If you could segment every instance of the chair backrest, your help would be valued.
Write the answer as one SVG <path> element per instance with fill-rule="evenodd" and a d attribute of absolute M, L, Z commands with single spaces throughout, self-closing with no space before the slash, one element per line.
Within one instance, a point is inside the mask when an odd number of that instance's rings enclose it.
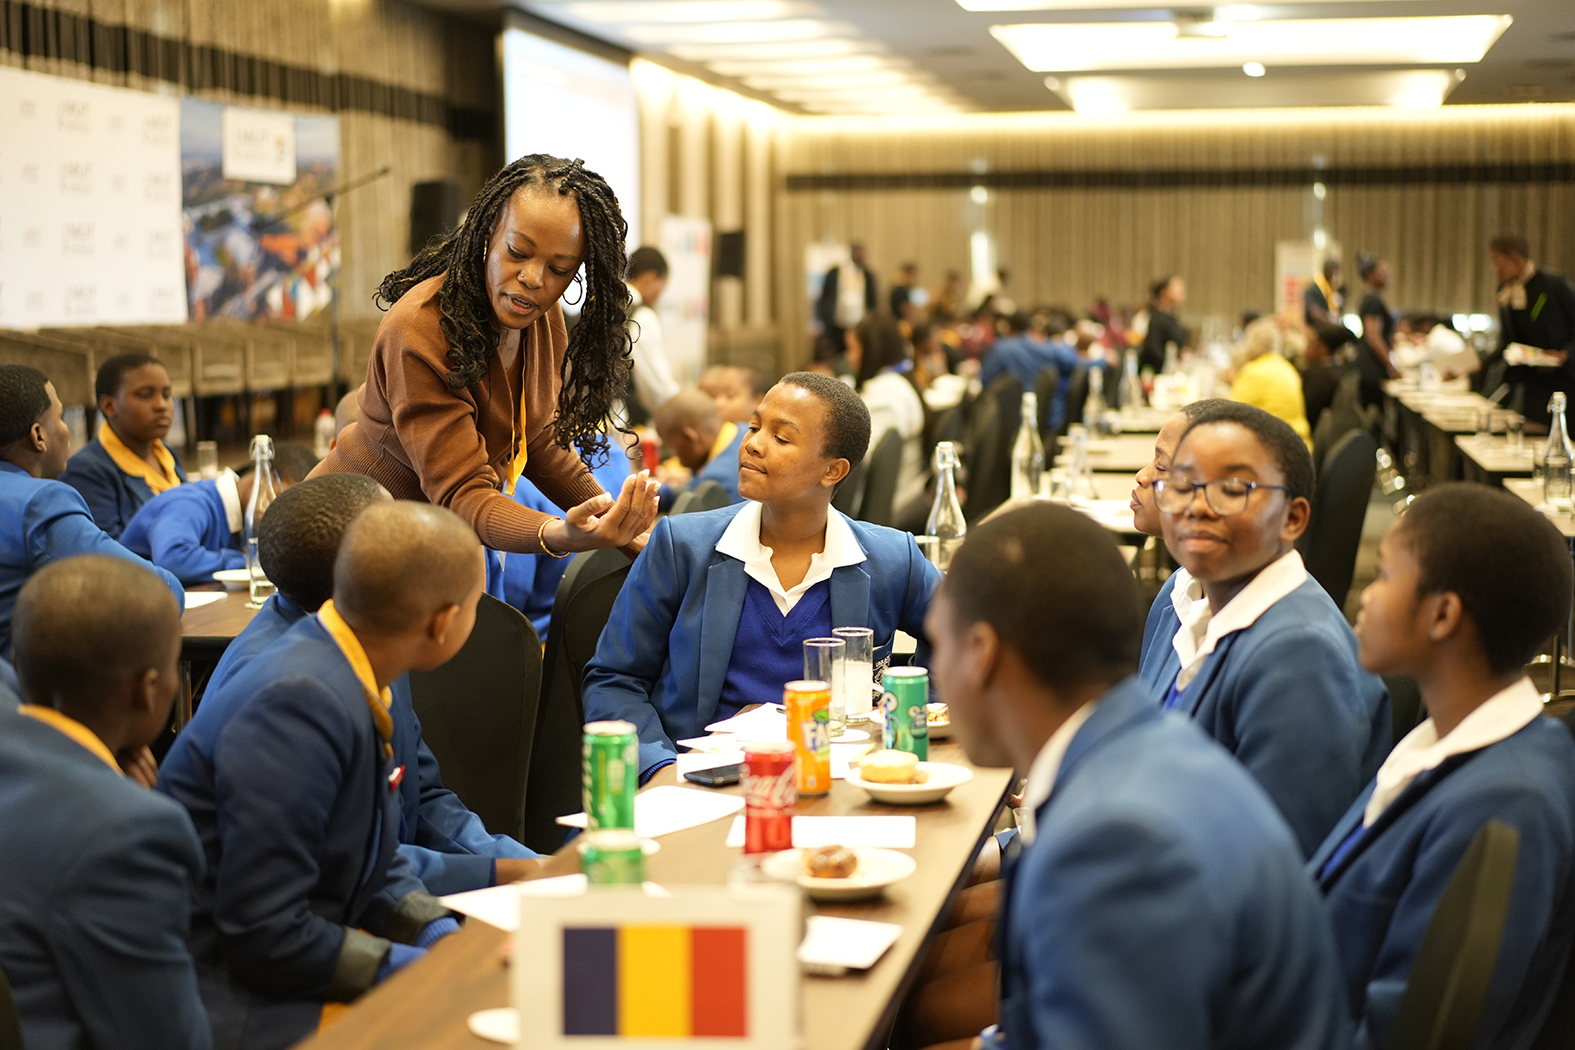
<path fill-rule="evenodd" d="M 903 450 L 903 440 L 894 428 L 888 428 L 865 458 L 869 465 L 865 483 L 865 491 L 857 516 L 859 520 L 890 527 L 894 519 L 894 503 Z"/>
<path fill-rule="evenodd" d="M 444 784 L 481 818 L 489 832 L 517 837 L 523 829 L 526 788 L 536 736 L 542 674 L 542 648 L 531 622 L 518 610 L 486 594 L 478 604 L 475 625 L 467 642 L 449 662 L 432 671 L 410 673 L 411 700 L 422 725 L 422 736 L 441 766 Z"/>
<path fill-rule="evenodd" d="M 1022 382 L 1012 373 L 1008 372 L 994 378 L 983 393 L 995 399 L 999 408 L 1002 431 L 1009 435 L 1015 435 L 1021 421 L 1021 401 L 1024 390 Z"/>
<path fill-rule="evenodd" d="M 718 509 L 730 505 L 731 501 L 726 489 L 718 482 L 714 480 L 707 480 L 693 490 L 693 500 L 688 508 L 688 512 L 698 512 Z"/>
<path fill-rule="evenodd" d="M 3 971 L 0 971 L 0 1050 L 23 1050 L 22 1034 L 19 1014 L 10 985 Z"/>
<path fill-rule="evenodd" d="M 1340 608 L 1344 609 L 1352 581 L 1366 513 L 1376 472 L 1377 443 L 1368 433 L 1359 430 L 1348 432 L 1331 450 L 1323 473 L 1318 480 L 1308 529 L 1298 544 L 1309 572 L 1322 586 Z"/>
<path fill-rule="evenodd" d="M 1316 477 L 1322 477 L 1329 454 L 1335 444 L 1349 432 L 1360 428 L 1359 420 L 1353 418 L 1351 414 L 1327 408 L 1320 414 L 1319 420 L 1313 431 L 1313 457 Z"/>
<path fill-rule="evenodd" d="M 1053 448 L 1057 434 L 1051 423 L 1055 398 L 1060 386 L 1061 376 L 1060 369 L 1054 364 L 1041 369 L 1036 378 L 1035 389 L 1039 417 L 1037 423 L 1041 440 L 1048 455 Z"/>
<path fill-rule="evenodd" d="M 1474 1045 L 1498 955 L 1518 856 L 1519 830 L 1497 821 L 1490 821 L 1476 834 L 1447 885 L 1415 955 L 1408 981 L 1397 1011 L 1388 1043 L 1388 1050 L 1466 1050 Z"/>
<path fill-rule="evenodd" d="M 1089 389 L 1088 367 L 1079 365 L 1073 372 L 1067 393 L 1065 425 L 1069 427 L 1070 425 L 1083 422 L 1083 413 Z"/>
<path fill-rule="evenodd" d="M 1009 437 L 1004 436 L 998 403 L 994 397 L 980 397 L 974 405 L 964 452 L 965 480 L 966 495 L 964 504 L 965 518 L 970 523 L 979 521 L 1008 497 L 1010 489 L 1010 460 Z"/>
<path fill-rule="evenodd" d="M 1408 675 L 1383 675 L 1383 682 L 1390 696 L 1392 720 L 1391 746 L 1398 743 L 1407 734 L 1414 729 L 1428 716 L 1420 696 L 1419 686 L 1414 678 Z"/>
<path fill-rule="evenodd" d="M 695 506 L 697 494 L 695 490 L 686 489 L 678 494 L 668 512 L 669 516 L 679 515 L 691 512 L 697 509 Z"/>
<path fill-rule="evenodd" d="M 581 809 L 581 763 L 584 716 L 582 693 L 583 671 L 593 653 L 630 568 L 627 557 L 619 550 L 607 549 L 577 554 L 565 572 L 555 596 L 543 687 L 536 728 L 536 743 L 525 800 L 523 843 L 542 853 L 560 847 L 568 830 L 554 823 L 555 818 Z"/>
<path fill-rule="evenodd" d="M 870 466 L 870 459 L 867 455 L 853 469 L 839 486 L 833 497 L 832 506 L 847 516 L 857 518 L 862 505 L 867 482 L 867 477 Z"/>

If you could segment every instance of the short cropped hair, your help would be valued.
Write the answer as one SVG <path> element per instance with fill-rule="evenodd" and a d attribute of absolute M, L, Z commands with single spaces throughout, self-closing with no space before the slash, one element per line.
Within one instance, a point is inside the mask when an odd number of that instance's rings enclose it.
<path fill-rule="evenodd" d="M 124 559 L 102 555 L 82 555 L 51 563 L 32 575 L 18 595 L 12 619 L 15 665 L 25 699 L 34 704 L 77 712 L 99 712 L 106 700 L 150 668 L 161 668 L 180 638 L 180 612 L 171 593 L 150 570 Z"/>
<path fill-rule="evenodd" d="M 1530 254 L 1529 242 L 1525 236 L 1519 233 L 1506 231 L 1495 236 L 1489 241 L 1489 250 L 1500 254 L 1517 256 L 1523 258 L 1529 258 Z"/>
<path fill-rule="evenodd" d="M 1378 257 L 1369 253 L 1359 252 L 1356 257 L 1357 268 L 1360 277 L 1365 280 L 1378 266 L 1381 261 Z"/>
<path fill-rule="evenodd" d="M 315 612 L 333 593 L 334 564 L 346 529 L 358 514 L 373 503 L 389 498 L 382 486 L 366 475 L 345 473 L 325 475 L 298 483 L 279 495 L 269 507 L 258 526 L 258 557 L 264 572 L 283 597 L 306 612 Z"/>
<path fill-rule="evenodd" d="M 104 361 L 97 370 L 95 381 L 95 396 L 100 399 L 105 397 L 114 398 L 118 393 L 125 375 L 129 372 L 148 365 L 157 365 L 165 367 L 157 358 L 145 353 L 126 353 L 113 356 Z"/>
<path fill-rule="evenodd" d="M 1150 298 L 1156 300 L 1163 294 L 1170 284 L 1175 278 L 1176 274 L 1169 274 L 1153 282 L 1150 288 Z"/>
<path fill-rule="evenodd" d="M 274 469 L 284 483 L 294 485 L 304 481 L 319 462 L 313 450 L 300 443 L 288 441 L 281 441 L 275 446 Z"/>
<path fill-rule="evenodd" d="M 1410 505 L 1392 533 L 1415 556 L 1420 566 L 1419 595 L 1454 592 L 1475 625 L 1491 672 L 1500 677 L 1525 666 L 1548 638 L 1563 628 L 1569 614 L 1575 572 L 1566 543 L 1554 525 L 1523 500 L 1504 491 L 1479 484 L 1455 483 L 1434 486 Z"/>
<path fill-rule="evenodd" d="M 471 527 L 454 512 L 436 505 L 412 501 L 393 501 L 366 507 L 346 529 L 334 566 L 334 604 L 354 626 L 364 624 L 388 634 L 403 633 L 445 607 L 462 603 L 484 577 L 480 543 Z"/>
<path fill-rule="evenodd" d="M 827 414 L 826 431 L 822 437 L 822 454 L 847 460 L 851 470 L 861 462 L 870 444 L 871 421 L 868 409 L 863 400 L 851 387 L 834 377 L 812 372 L 794 372 L 785 376 L 780 382 L 806 389 L 825 405 Z"/>
<path fill-rule="evenodd" d="M 1145 617 L 1133 574 L 1106 531 L 1083 514 L 1055 504 L 1037 502 L 989 519 L 969 530 L 966 540 L 954 555 L 942 586 L 961 625 L 987 622 L 1041 683 L 1054 688 L 1069 689 L 1112 684 L 1136 672 Z"/>
<path fill-rule="evenodd" d="M 0 449 L 8 448 L 25 437 L 51 406 L 47 385 L 49 381 L 43 372 L 30 366 L 17 364 L 0 365 Z"/>
<path fill-rule="evenodd" d="M 631 253 L 628 260 L 626 272 L 627 278 L 632 280 L 650 272 L 661 278 L 667 277 L 669 272 L 668 262 L 662 252 L 655 247 L 643 246 Z"/>
<path fill-rule="evenodd" d="M 1253 434 L 1274 459 L 1285 478 L 1289 498 L 1303 498 L 1311 501 L 1314 493 L 1315 473 L 1313 462 L 1306 444 L 1287 423 L 1259 408 L 1239 402 L 1213 398 L 1210 405 L 1199 410 L 1197 416 L 1189 416 L 1190 423 L 1182 439 L 1198 428 L 1206 425 L 1226 423 L 1239 425 Z"/>

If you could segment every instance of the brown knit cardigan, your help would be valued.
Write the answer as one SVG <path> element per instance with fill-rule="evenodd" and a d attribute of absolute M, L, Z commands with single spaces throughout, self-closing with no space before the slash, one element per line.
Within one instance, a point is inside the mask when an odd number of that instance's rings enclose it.
<path fill-rule="evenodd" d="M 447 340 L 439 329 L 441 275 L 414 286 L 390 308 L 379 327 L 359 405 L 359 418 L 340 434 L 335 448 L 313 473 L 363 473 L 378 481 L 397 499 L 420 500 L 450 508 L 469 523 L 486 546 L 505 552 L 539 553 L 538 530 L 548 515 L 524 507 L 501 491 L 516 452 L 520 396 L 525 397 L 527 460 L 523 473 L 555 504 L 568 509 L 603 492 L 575 450 L 556 447 L 553 427 L 568 336 L 558 304 L 522 332 L 505 331 L 499 348 L 523 338 L 522 373 L 505 377 L 498 353 L 490 355 L 488 376 L 464 390 L 448 386 Z"/>

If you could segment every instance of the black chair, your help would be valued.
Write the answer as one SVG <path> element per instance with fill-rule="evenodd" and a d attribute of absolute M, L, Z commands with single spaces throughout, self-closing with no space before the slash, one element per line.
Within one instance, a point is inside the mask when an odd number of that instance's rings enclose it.
<path fill-rule="evenodd" d="M 866 456 L 853 469 L 838 487 L 832 501 L 832 506 L 848 517 L 857 518 L 861 509 L 867 482 L 867 477 L 870 466 L 870 457 Z"/>
<path fill-rule="evenodd" d="M 478 604 L 475 625 L 467 642 L 451 660 L 434 671 L 410 673 L 411 698 L 422 727 L 422 737 L 440 764 L 444 785 L 454 792 L 492 833 L 518 837 L 523 830 L 526 788 L 537 728 L 542 672 L 542 646 L 531 623 L 520 611 L 486 594 Z"/>
<path fill-rule="evenodd" d="M 971 402 L 966 399 L 958 404 L 944 410 L 937 414 L 928 444 L 931 454 L 935 445 L 943 441 L 956 443 L 962 440 L 971 408 Z M 933 460 L 932 454 L 927 459 Z"/>
<path fill-rule="evenodd" d="M 1324 471 L 1318 480 L 1309 526 L 1298 544 L 1310 573 L 1343 611 L 1352 581 L 1366 513 L 1376 472 L 1377 443 L 1366 431 L 1350 431 L 1331 449 Z"/>
<path fill-rule="evenodd" d="M 0 1050 L 23 1050 L 22 1034 L 19 1013 L 8 981 L 3 971 L 0 971 Z"/>
<path fill-rule="evenodd" d="M 1020 425 L 1021 419 L 1021 401 L 1024 390 L 1022 382 L 1013 374 L 1008 372 L 996 377 L 985 389 L 984 396 L 995 398 L 999 410 L 1002 431 L 1010 437 L 1014 437 Z"/>
<path fill-rule="evenodd" d="M 971 524 L 981 520 L 1009 497 L 1010 489 L 1010 443 L 1012 435 L 1004 431 L 997 398 L 984 396 L 975 401 L 963 457 L 966 479 L 965 518 Z"/>
<path fill-rule="evenodd" d="M 525 795 L 523 843 L 540 852 L 549 852 L 561 846 L 568 830 L 554 823 L 556 817 L 581 810 L 583 710 L 582 687 L 584 668 L 592 656 L 631 566 L 626 556 L 615 548 L 577 554 L 562 577 L 554 601 L 545 672 L 535 734 L 536 745 Z"/>
<path fill-rule="evenodd" d="M 1388 1050 L 1465 1050 L 1474 1045 L 1498 955 L 1518 856 L 1519 834 L 1517 828 L 1492 820 L 1474 837 L 1439 901 L 1417 953 L 1389 1035 Z"/>
<path fill-rule="evenodd" d="M 894 503 L 903 450 L 903 441 L 897 430 L 888 428 L 875 444 L 872 450 L 865 458 L 869 465 L 865 481 L 865 490 L 857 516 L 858 520 L 889 527 L 894 523 Z"/>
<path fill-rule="evenodd" d="M 688 509 L 689 512 L 700 512 L 718 509 L 730 505 L 731 500 L 725 488 L 719 483 L 713 480 L 707 480 L 692 491 L 693 499 Z"/>
<path fill-rule="evenodd" d="M 1053 458 L 1058 431 L 1050 426 L 1053 405 L 1060 385 L 1061 375 L 1058 366 L 1051 365 L 1041 370 L 1036 378 L 1035 389 L 1039 416 L 1037 423 L 1041 441 L 1048 457 Z"/>
<path fill-rule="evenodd" d="M 1413 677 L 1406 675 L 1390 675 L 1382 677 L 1391 700 L 1392 733 L 1391 748 L 1418 726 L 1428 715 L 1422 703 L 1418 685 Z"/>
<path fill-rule="evenodd" d="M 1065 420 L 1065 427 L 1083 422 L 1083 413 L 1089 390 L 1088 370 L 1086 366 L 1080 366 L 1073 371 L 1067 394 Z"/>
<path fill-rule="evenodd" d="M 1575 1037 L 1575 951 L 1567 961 L 1563 977 L 1552 1006 L 1537 1039 L 1532 1045 L 1531 1050 L 1568 1050 Z M 1569 715 L 1565 721 L 1569 725 Z"/>

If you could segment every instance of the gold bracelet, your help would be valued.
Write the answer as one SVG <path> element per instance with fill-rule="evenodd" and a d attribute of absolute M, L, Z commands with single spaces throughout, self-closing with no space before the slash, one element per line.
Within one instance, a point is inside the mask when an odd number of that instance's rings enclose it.
<path fill-rule="evenodd" d="M 556 517 L 547 517 L 538 528 L 538 542 L 541 549 L 544 553 L 556 559 L 568 558 L 569 552 L 555 552 L 547 544 L 545 538 L 545 529 L 550 522 L 562 520 Z"/>

